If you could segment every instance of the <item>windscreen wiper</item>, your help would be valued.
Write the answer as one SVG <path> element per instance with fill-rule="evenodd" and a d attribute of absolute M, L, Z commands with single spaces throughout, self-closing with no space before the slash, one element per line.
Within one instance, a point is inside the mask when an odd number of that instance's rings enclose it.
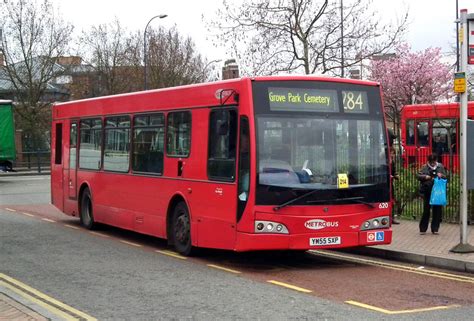
<path fill-rule="evenodd" d="M 318 191 L 320 190 L 316 189 L 303 194 L 284 203 L 274 207 L 273 210 L 276 211 L 280 210 L 280 209 L 285 207 L 297 201 L 307 197 L 313 194 Z"/>
<path fill-rule="evenodd" d="M 350 201 L 354 201 L 354 202 L 366 205 L 371 208 L 375 208 L 376 207 L 372 204 L 363 200 L 365 198 L 363 197 L 349 197 L 347 198 L 328 199 L 326 200 L 316 200 L 308 201 L 308 203 L 313 203 L 332 202 Z"/>

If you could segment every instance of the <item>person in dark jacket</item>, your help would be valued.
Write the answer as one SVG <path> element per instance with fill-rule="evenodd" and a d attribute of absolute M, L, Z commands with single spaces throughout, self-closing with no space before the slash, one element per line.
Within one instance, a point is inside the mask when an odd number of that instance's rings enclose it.
<path fill-rule="evenodd" d="M 433 211 L 433 215 L 431 223 L 431 232 L 434 234 L 438 234 L 439 227 L 441 222 L 442 214 L 442 206 L 435 205 L 431 206 L 430 203 L 431 192 L 434 184 L 434 177 L 442 178 L 446 178 L 446 171 L 443 165 L 437 162 L 438 157 L 435 153 L 428 156 L 428 161 L 421 169 L 418 174 L 418 179 L 420 182 L 420 193 L 423 197 L 424 203 L 423 210 L 423 214 L 419 224 L 420 234 L 425 234 L 428 228 L 431 208 Z"/>

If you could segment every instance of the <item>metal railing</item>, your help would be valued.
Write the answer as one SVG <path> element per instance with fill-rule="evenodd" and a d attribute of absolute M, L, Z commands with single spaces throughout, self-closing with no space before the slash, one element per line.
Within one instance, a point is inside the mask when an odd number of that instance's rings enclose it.
<path fill-rule="evenodd" d="M 50 170 L 51 154 L 49 150 L 42 151 L 35 151 L 18 153 L 17 158 L 13 163 L 13 169 L 18 172 L 31 171 L 41 173 Z"/>
<path fill-rule="evenodd" d="M 401 157 L 397 156 L 395 161 L 396 171 L 399 176 L 399 180 L 394 180 L 395 213 L 404 218 L 420 220 L 423 210 L 423 199 L 419 192 L 420 184 L 417 178 L 417 175 L 422 166 L 427 162 L 428 150 L 425 153 L 418 150 L 410 155 L 405 154 Z M 460 188 L 459 165 L 459 160 L 457 155 L 453 155 L 448 158 L 449 155 L 442 155 L 441 159 L 447 171 L 448 182 L 447 187 L 447 198 L 448 204 L 443 207 L 443 214 L 442 218 L 444 222 L 459 223 L 460 219 Z M 474 191 L 468 191 L 468 223 L 474 222 Z"/>

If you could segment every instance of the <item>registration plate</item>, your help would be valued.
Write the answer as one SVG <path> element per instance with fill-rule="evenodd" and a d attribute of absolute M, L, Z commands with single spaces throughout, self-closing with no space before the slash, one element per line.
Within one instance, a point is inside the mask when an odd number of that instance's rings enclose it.
<path fill-rule="evenodd" d="M 328 237 L 310 238 L 309 241 L 309 245 L 312 246 L 319 246 L 330 245 L 341 244 L 341 238 L 340 236 L 336 236 L 334 237 Z"/>

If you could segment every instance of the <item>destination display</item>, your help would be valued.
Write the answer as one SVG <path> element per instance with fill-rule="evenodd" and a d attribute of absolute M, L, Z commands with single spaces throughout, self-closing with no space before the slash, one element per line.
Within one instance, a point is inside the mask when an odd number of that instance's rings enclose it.
<path fill-rule="evenodd" d="M 297 111 L 320 112 L 339 112 L 339 105 L 337 101 L 337 90 L 327 90 L 313 89 L 270 87 L 268 90 L 268 95 L 270 110 L 275 111 Z"/>
<path fill-rule="evenodd" d="M 367 94 L 365 91 L 341 91 L 342 101 L 342 110 L 340 110 L 340 106 L 338 102 L 338 93 L 336 90 L 316 89 L 292 88 L 268 87 L 268 98 L 270 110 L 275 111 L 295 111 L 318 112 L 336 113 L 342 111 L 345 113 L 355 113 L 368 114 L 369 110 Z"/>

